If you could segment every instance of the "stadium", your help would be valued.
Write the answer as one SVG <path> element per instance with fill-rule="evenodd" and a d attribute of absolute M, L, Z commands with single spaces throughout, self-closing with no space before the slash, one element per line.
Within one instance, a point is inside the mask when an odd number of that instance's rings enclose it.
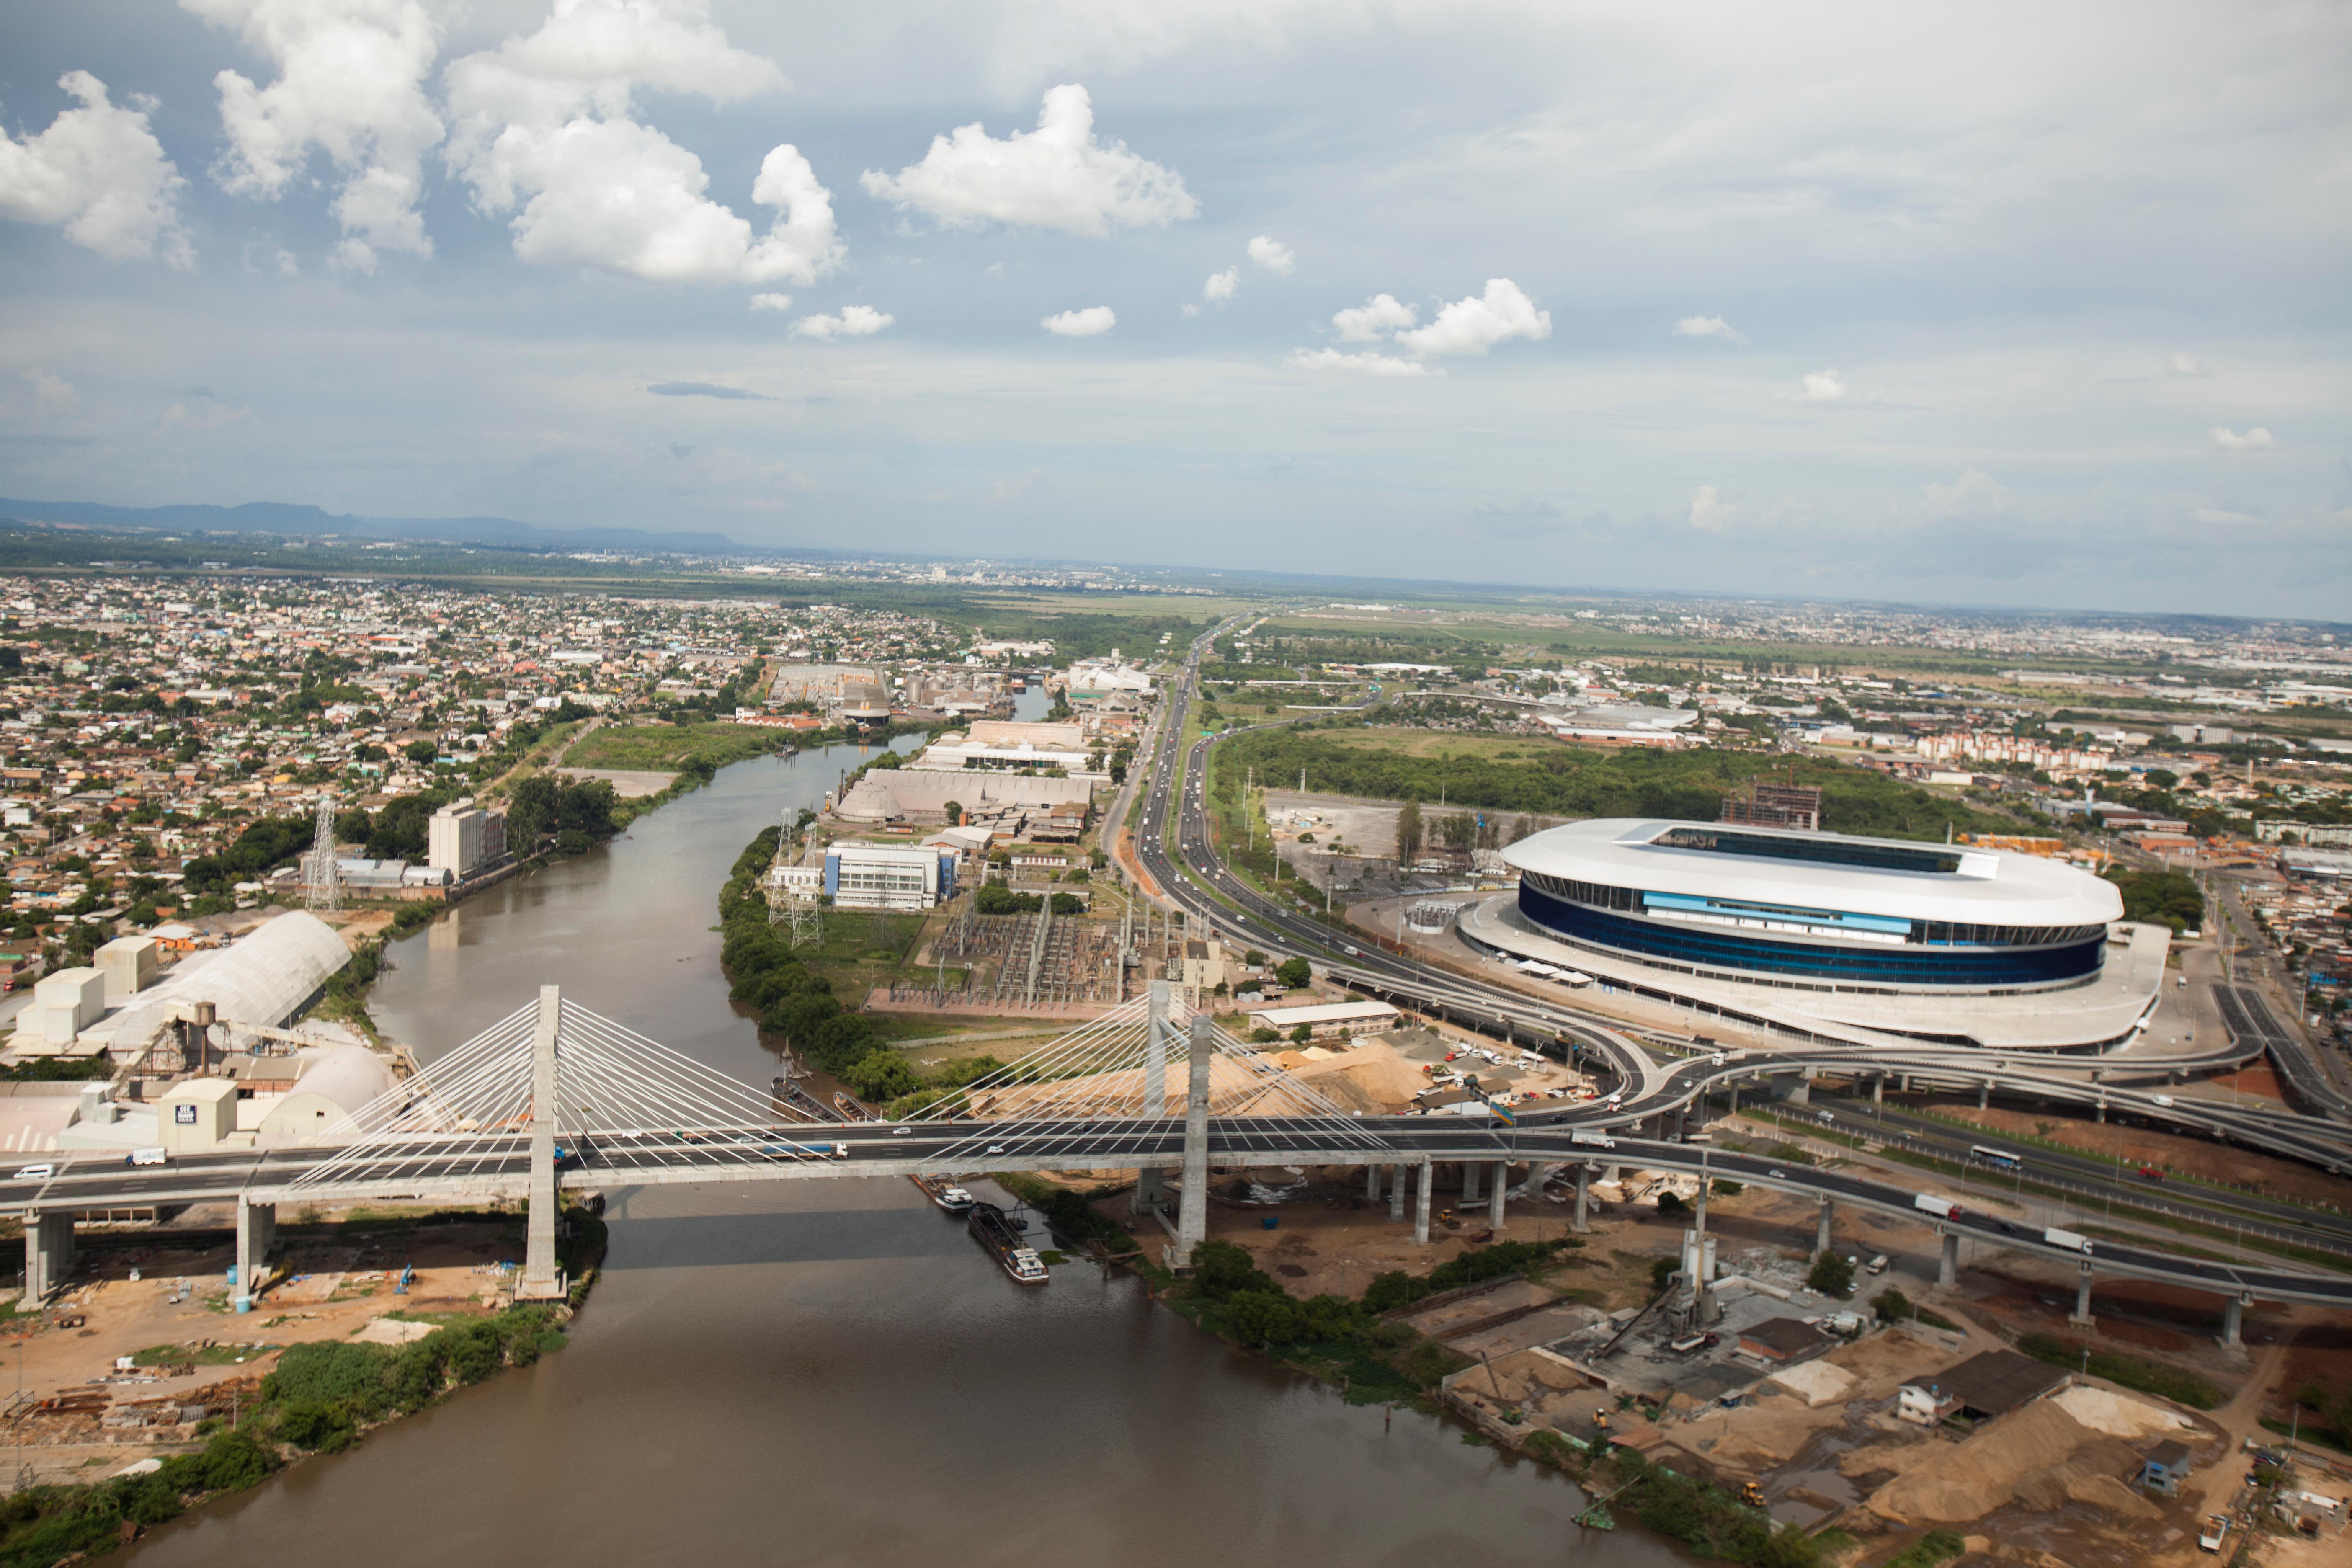
<path fill-rule="evenodd" d="M 1465 910 L 1459 928 L 1474 945 L 1541 967 L 1569 966 L 1602 983 L 1810 1037 L 1896 1045 L 1926 1040 L 2046 1049 L 2101 1049 L 2129 1042 L 2142 1025 L 2159 988 L 2168 931 L 2122 924 L 2123 899 L 2114 885 L 2065 863 L 1994 850 L 1718 823 L 1600 818 L 1549 829 L 1508 847 L 1503 857 L 1519 874 L 1518 894 Z"/>

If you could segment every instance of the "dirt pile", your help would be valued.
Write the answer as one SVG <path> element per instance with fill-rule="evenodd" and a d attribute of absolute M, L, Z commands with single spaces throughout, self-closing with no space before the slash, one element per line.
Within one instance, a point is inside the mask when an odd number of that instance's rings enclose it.
<path fill-rule="evenodd" d="M 1671 1429 L 1670 1443 L 1722 1471 L 1754 1476 L 1790 1461 L 1816 1432 L 1842 1424 L 1846 1416 L 1843 1407 L 1808 1408 L 1792 1401 L 1774 1401 L 1688 1422 Z"/>
<path fill-rule="evenodd" d="M 1866 1506 L 1879 1516 L 1899 1522 L 1961 1523 L 1973 1521 L 2012 1501 L 2043 1511 L 2074 1500 L 2119 1509 L 2115 1493 L 2095 1484 L 2101 1478 L 2113 1481 L 2137 1466 L 2139 1457 L 2126 1443 L 2093 1432 L 2054 1402 L 2044 1400 L 2011 1414 L 1958 1445 L 1935 1447 L 1933 1458 L 1909 1467 L 1870 1497 Z M 2074 1494 L 2078 1481 L 2084 1495 Z"/>

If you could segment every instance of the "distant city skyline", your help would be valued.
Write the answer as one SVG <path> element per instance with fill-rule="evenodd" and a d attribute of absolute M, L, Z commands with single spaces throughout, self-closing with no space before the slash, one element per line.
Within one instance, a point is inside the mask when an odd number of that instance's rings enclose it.
<path fill-rule="evenodd" d="M 2335 618 L 2352 597 L 2352 356 L 2347 356 L 2346 12 L 2284 5 L 1906 8 L 1344 4 L 1339 0 L 837 8 L 692 0 L 143 0 L 108 8 L 19 8 L 0 27 L 0 493 L 129 506 L 282 501 L 377 517 L 503 516 L 544 526 L 720 532 L 752 545 L 1938 605 Z"/>

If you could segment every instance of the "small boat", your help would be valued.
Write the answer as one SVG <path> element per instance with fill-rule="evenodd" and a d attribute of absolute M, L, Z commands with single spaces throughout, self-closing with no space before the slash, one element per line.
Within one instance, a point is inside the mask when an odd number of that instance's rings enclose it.
<path fill-rule="evenodd" d="M 1595 1502 L 1575 1517 L 1573 1522 L 1587 1529 L 1611 1531 L 1616 1527 L 1613 1518 L 1601 1504 Z"/>

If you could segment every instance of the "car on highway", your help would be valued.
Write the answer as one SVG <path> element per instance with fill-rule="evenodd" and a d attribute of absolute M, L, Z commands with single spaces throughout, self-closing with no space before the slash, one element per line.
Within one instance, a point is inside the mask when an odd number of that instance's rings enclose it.
<path fill-rule="evenodd" d="M 1769 1177 L 1779 1179 L 1786 1179 L 1786 1173 L 1783 1169 L 1772 1168 L 1768 1173 Z"/>
<path fill-rule="evenodd" d="M 12 1179 L 20 1181 L 28 1180 L 48 1180 L 54 1176 L 54 1166 L 45 1163 L 24 1165 L 16 1171 Z"/>
<path fill-rule="evenodd" d="M 910 1126 L 902 1124 L 894 1128 L 892 1133 L 894 1137 L 911 1135 L 913 1130 Z"/>
<path fill-rule="evenodd" d="M 1005 1154 L 1006 1151 L 1004 1146 L 1001 1144 L 991 1144 L 985 1148 L 984 1154 L 992 1156 L 1000 1156 Z"/>

